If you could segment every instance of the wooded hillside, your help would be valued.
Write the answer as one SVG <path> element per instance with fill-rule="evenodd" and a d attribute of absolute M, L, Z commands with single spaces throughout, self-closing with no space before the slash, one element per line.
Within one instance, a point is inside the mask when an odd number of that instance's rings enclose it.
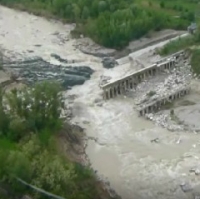
<path fill-rule="evenodd" d="M 95 41 L 103 46 L 115 48 L 119 49 L 127 45 L 132 40 L 137 39 L 154 30 L 160 30 L 165 28 L 180 29 L 186 29 L 189 24 L 195 19 L 195 12 L 198 16 L 198 2 L 195 0 L 170 0 L 166 1 L 162 0 L 118 0 L 0 0 L 0 3 L 5 5 L 17 7 L 40 15 L 55 16 L 69 22 L 77 22 L 77 27 L 74 33 L 79 35 L 83 34 L 90 37 Z"/>

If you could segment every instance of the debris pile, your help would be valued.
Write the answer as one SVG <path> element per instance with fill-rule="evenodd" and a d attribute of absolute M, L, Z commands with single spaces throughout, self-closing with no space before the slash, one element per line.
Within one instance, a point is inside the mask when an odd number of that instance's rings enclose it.
<path fill-rule="evenodd" d="M 164 82 L 162 77 L 160 78 L 161 82 L 155 82 L 155 79 L 153 79 L 147 82 L 147 81 L 138 86 L 138 87 L 135 92 L 137 93 L 135 100 L 135 103 L 138 105 L 146 103 L 150 103 L 161 98 L 168 96 L 172 93 L 173 93 L 181 89 L 182 89 L 186 88 L 189 84 L 192 76 L 190 72 L 189 70 L 188 72 L 188 67 L 182 67 L 185 68 L 181 70 L 177 69 L 174 69 L 170 75 L 166 77 L 167 76 L 162 76 L 166 79 L 164 79 Z M 157 80 L 159 80 L 158 77 Z"/>
<path fill-rule="evenodd" d="M 169 73 L 168 71 L 165 71 L 159 75 L 152 77 L 152 78 L 145 81 L 138 85 L 136 89 L 128 92 L 127 94 L 132 97 L 134 98 L 135 105 L 138 107 L 142 107 L 155 102 L 161 99 L 169 96 L 177 91 L 187 88 L 190 84 L 192 77 L 190 69 L 190 65 L 186 64 L 183 65 L 185 66 L 178 67 Z M 171 131 L 180 131 L 187 130 L 188 126 L 178 121 L 172 117 L 169 110 L 167 111 L 161 111 L 157 113 L 150 113 L 145 115 L 146 118 L 152 121 L 157 125 L 166 128 Z"/>
<path fill-rule="evenodd" d="M 150 113 L 145 115 L 147 119 L 148 119 L 154 122 L 157 126 L 161 126 L 171 131 L 181 131 L 185 130 L 185 129 L 184 125 L 179 124 L 178 125 L 176 121 L 172 120 L 171 116 L 170 115 L 170 114 L 160 112 L 158 113 Z"/>
<path fill-rule="evenodd" d="M 103 76 L 103 75 L 100 77 L 100 81 L 99 86 L 103 86 L 103 85 L 108 83 L 108 81 L 112 78 L 108 76 Z"/>
<path fill-rule="evenodd" d="M 56 33 L 51 34 L 57 36 L 57 37 L 54 41 L 53 39 L 53 43 L 61 45 L 65 44 L 68 40 L 69 42 L 69 36 L 67 34 L 59 32 L 54 32 Z"/>

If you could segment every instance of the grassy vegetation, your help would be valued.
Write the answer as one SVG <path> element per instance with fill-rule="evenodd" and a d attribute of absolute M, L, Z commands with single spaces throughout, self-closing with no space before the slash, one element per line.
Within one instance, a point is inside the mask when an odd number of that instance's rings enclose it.
<path fill-rule="evenodd" d="M 7 198 L 9 199 L 20 198 L 24 195 L 28 195 L 35 199 L 44 199 L 49 198 L 44 194 L 34 190 L 22 183 L 24 182 L 50 193 L 69 199 L 100 199 L 102 194 L 102 189 L 100 194 L 98 183 L 92 171 L 88 168 L 83 166 L 79 163 L 76 163 L 67 158 L 65 152 L 59 149 L 60 143 L 58 140 L 62 129 L 64 136 L 68 134 L 74 138 L 75 136 L 72 131 L 63 130 L 64 122 L 60 117 L 61 111 L 64 107 L 62 95 L 60 93 L 60 87 L 57 83 L 45 82 L 38 84 L 32 88 L 24 88 L 20 90 L 14 90 L 6 94 L 1 90 L 0 95 L 0 198 Z M 71 147 L 72 140 L 65 143 Z M 108 195 L 104 194 L 104 198 L 109 199 Z"/>
<path fill-rule="evenodd" d="M 190 62 L 192 71 L 193 73 L 194 74 L 198 76 L 200 75 L 200 25 L 198 25 L 198 28 L 195 34 L 194 35 L 190 35 L 168 43 L 162 48 L 158 50 L 158 53 L 161 55 L 169 55 L 178 51 L 181 50 L 187 49 L 191 56 Z"/>
<path fill-rule="evenodd" d="M 151 31 L 155 31 L 167 28 L 179 29 L 183 29 L 185 30 L 190 23 L 195 20 L 195 11 L 198 11 L 198 2 L 195 0 L 168 0 L 170 1 L 159 0 L 92 0 L 48 0 L 0 0 L 1 4 L 29 11 L 39 15 L 50 17 L 52 16 L 69 22 L 74 22 L 78 24 L 75 31 L 76 35 L 83 34 L 88 36 L 98 43 L 107 47 L 111 47 L 119 49 L 127 45 L 132 40 L 137 39 L 147 34 Z"/>
<path fill-rule="evenodd" d="M 190 63 L 193 74 L 197 75 L 198 77 L 200 74 L 200 50 L 198 46 L 200 45 L 200 41 L 195 38 L 197 37 L 193 36 L 189 36 L 184 38 L 183 38 L 169 43 L 165 45 L 162 49 L 158 50 L 158 53 L 161 55 L 169 55 L 176 52 L 180 50 L 182 50 L 186 49 L 190 51 L 191 56 Z"/>
<path fill-rule="evenodd" d="M 182 101 L 177 104 L 180 106 L 189 106 L 197 104 L 196 103 L 192 101 L 186 100 Z"/>
<path fill-rule="evenodd" d="M 198 76 L 199 78 L 200 72 L 200 49 L 193 49 L 191 53 L 192 54 L 190 64 L 191 62 L 192 72 Z"/>
<path fill-rule="evenodd" d="M 178 16 L 187 18 L 187 17 L 191 19 L 189 20 L 193 20 L 194 18 L 193 13 L 198 10 L 198 1 L 188 0 L 183 0 L 185 1 L 179 0 L 170 0 L 166 1 L 162 0 L 136 0 L 137 3 L 145 7 L 152 7 L 150 8 L 156 11 L 162 9 L 163 13 L 168 14 L 172 15 L 170 16 L 178 17 Z M 190 18 L 189 16 L 190 14 Z"/>
<path fill-rule="evenodd" d="M 166 110 L 171 109 L 174 107 L 174 102 L 168 101 L 162 106 L 162 110 Z"/>
<path fill-rule="evenodd" d="M 197 42 L 194 36 L 190 35 L 189 36 L 183 37 L 176 40 L 174 40 L 168 43 L 162 48 L 158 50 L 158 53 L 163 56 L 169 55 L 174 53 L 178 51 L 186 49 L 192 46 L 197 44 Z"/>
<path fill-rule="evenodd" d="M 158 50 L 158 53 L 161 55 L 169 55 L 178 51 L 181 50 L 187 49 L 190 53 L 191 54 L 190 63 L 193 74 L 197 75 L 198 77 L 200 74 L 200 51 L 199 47 L 200 43 L 200 40 L 197 39 L 196 36 L 187 36 L 189 37 L 182 38 L 171 42 L 167 44 L 162 48 Z"/>

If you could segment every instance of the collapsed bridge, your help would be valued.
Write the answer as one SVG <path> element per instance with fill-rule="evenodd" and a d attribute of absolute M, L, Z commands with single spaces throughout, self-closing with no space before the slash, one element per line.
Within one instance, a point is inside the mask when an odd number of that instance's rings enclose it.
<path fill-rule="evenodd" d="M 143 106 L 143 107 L 138 108 L 139 115 L 142 116 L 146 115 L 147 114 L 155 112 L 161 109 L 161 107 L 168 103 L 169 102 L 171 102 L 182 97 L 183 96 L 187 95 L 190 91 L 190 87 L 185 87 L 187 88 L 183 88 L 176 91 L 170 94 L 169 95 L 156 100 L 148 104 Z"/>
<path fill-rule="evenodd" d="M 181 60 L 185 59 L 185 51 L 181 51 L 174 54 L 169 57 L 162 59 L 158 61 L 154 64 L 133 73 L 124 77 L 113 82 L 102 85 L 101 87 L 103 91 L 103 98 L 106 100 L 113 98 L 117 96 L 122 95 L 124 94 L 126 90 L 132 89 L 134 88 L 145 79 L 146 79 L 151 76 L 154 76 L 165 70 L 172 70 L 177 66 L 180 61 Z"/>

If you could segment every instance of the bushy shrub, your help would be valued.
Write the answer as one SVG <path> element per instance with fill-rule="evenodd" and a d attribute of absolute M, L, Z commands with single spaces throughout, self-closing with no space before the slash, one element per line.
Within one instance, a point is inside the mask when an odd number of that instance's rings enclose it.
<path fill-rule="evenodd" d="M 98 198 L 98 192 L 95 183 L 95 178 L 91 170 L 77 163 L 73 163 L 66 158 L 62 152 L 57 150 L 57 134 L 53 133 L 61 127 L 62 122 L 60 118 L 61 111 L 63 107 L 63 99 L 61 94 L 59 85 L 55 83 L 45 82 L 36 85 L 32 88 L 25 88 L 21 90 L 13 90 L 11 93 L 5 94 L 1 91 L 0 100 L 0 109 L 5 117 L 0 117 L 0 128 L 2 133 L 0 137 L 0 183 L 6 185 L 11 190 L 16 198 L 28 194 L 32 196 L 36 199 L 44 199 L 48 198 L 45 194 L 46 192 L 70 199 L 89 199 Z M 35 186 L 37 190 L 32 187 L 30 190 L 29 186 Z M 8 121 L 6 125 L 2 122 Z M 40 193 L 42 189 L 44 193 Z"/>
<path fill-rule="evenodd" d="M 64 102 L 61 93 L 60 94 L 61 89 L 58 83 L 52 82 L 42 82 L 44 83 L 37 84 L 32 88 L 24 88 L 21 90 L 14 89 L 10 93 L 4 94 L 1 91 L 0 120 L 0 131 L 2 136 L 6 136 L 14 140 L 18 140 L 22 137 L 28 133 L 33 132 L 37 133 L 38 132 L 47 130 L 49 132 L 55 132 L 59 130 L 62 125 L 62 121 L 60 117 L 62 109 L 64 108 Z"/>

